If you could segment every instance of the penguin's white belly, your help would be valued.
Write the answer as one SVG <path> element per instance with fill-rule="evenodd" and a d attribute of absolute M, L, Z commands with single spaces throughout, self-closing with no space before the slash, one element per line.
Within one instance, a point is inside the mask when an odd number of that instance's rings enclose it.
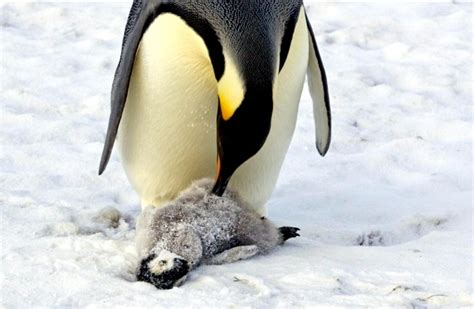
<path fill-rule="evenodd" d="M 170 14 L 163 14 L 152 23 L 142 39 L 135 61 L 126 104 L 119 130 L 118 142 L 124 168 L 132 184 L 140 195 L 143 205 L 159 206 L 163 203 L 175 198 L 177 194 L 189 186 L 196 179 L 207 177 L 215 177 L 217 152 L 216 147 L 216 119 L 218 102 L 217 85 L 204 41 L 177 16 Z M 276 183 L 281 167 L 295 128 L 298 106 L 305 78 L 308 61 L 308 36 L 304 14 L 301 12 L 291 46 L 285 65 L 276 80 L 274 90 L 274 104 L 271 129 L 268 138 L 260 151 L 237 170 L 231 180 L 229 186 L 241 195 L 242 199 L 262 214 L 266 213 L 264 206 L 270 196 Z"/>
<path fill-rule="evenodd" d="M 158 205 L 175 197 L 183 189 L 190 185 L 193 180 L 205 177 L 214 177 L 216 156 L 216 142 L 217 84 L 204 41 L 178 17 L 170 13 L 160 15 L 150 26 L 143 37 L 136 55 L 127 98 L 118 134 L 118 142 L 123 166 L 129 179 L 139 194 L 143 205 Z"/>

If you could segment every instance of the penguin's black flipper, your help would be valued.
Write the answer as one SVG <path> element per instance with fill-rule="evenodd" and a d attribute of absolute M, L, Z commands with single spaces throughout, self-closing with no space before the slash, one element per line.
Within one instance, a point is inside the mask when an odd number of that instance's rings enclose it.
<path fill-rule="evenodd" d="M 319 153 L 323 156 L 327 153 L 331 140 L 331 116 L 329 94 L 326 74 L 311 25 L 306 14 L 306 18 L 309 35 L 310 45 L 308 71 L 308 84 L 313 103 L 313 110 L 316 129 L 316 146 Z"/>
<path fill-rule="evenodd" d="M 111 100 L 111 112 L 105 141 L 99 169 L 99 175 L 103 173 L 110 158 L 127 97 L 130 80 L 136 53 L 143 34 L 151 23 L 159 14 L 159 8 L 161 1 L 134 0 L 129 15 L 124 35 L 120 60 L 116 70 L 112 87 Z"/>

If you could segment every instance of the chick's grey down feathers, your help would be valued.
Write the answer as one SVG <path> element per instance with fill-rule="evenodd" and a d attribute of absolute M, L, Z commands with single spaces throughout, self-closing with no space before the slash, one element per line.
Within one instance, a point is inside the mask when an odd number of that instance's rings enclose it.
<path fill-rule="evenodd" d="M 205 179 L 196 182 L 173 201 L 162 208 L 156 209 L 148 207 L 139 220 L 138 224 L 143 225 L 137 237 L 137 245 L 141 258 L 148 256 L 152 251 L 167 250 L 185 259 L 194 267 L 201 263 L 220 264 L 247 258 L 256 254 L 265 253 L 289 238 L 299 236 L 296 228 L 283 227 L 279 229 L 270 221 L 260 216 L 240 203 L 237 195 L 231 192 L 226 192 L 222 198 L 209 193 L 213 184 L 212 180 Z"/>

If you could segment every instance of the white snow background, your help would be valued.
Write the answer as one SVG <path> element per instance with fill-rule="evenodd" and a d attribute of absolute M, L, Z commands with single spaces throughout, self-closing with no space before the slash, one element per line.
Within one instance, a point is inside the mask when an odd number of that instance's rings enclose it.
<path fill-rule="evenodd" d="M 33 3 L 5 2 L 1 4 L 0 29 L 1 64 L 0 123 L 1 306 L 5 308 L 60 307 L 114 308 L 123 307 L 185 308 L 222 307 L 285 308 L 322 305 L 343 306 L 451 307 L 472 306 L 473 254 L 472 240 L 473 198 L 472 3 L 332 3 L 306 0 L 306 4 L 328 74 L 333 114 L 333 143 L 326 158 L 319 157 L 315 149 L 311 101 L 306 88 L 302 98 L 297 129 L 276 189 L 268 205 L 270 218 L 280 225 L 299 226 L 302 236 L 266 255 L 228 265 L 199 267 L 182 287 L 162 292 L 147 283 L 135 282 L 134 220 L 140 211 L 138 198 L 127 181 L 115 152 L 104 176 L 96 176 L 109 112 L 109 94 L 130 2 Z M 99 214 L 104 207 L 117 208 L 123 216 L 109 217 Z"/>

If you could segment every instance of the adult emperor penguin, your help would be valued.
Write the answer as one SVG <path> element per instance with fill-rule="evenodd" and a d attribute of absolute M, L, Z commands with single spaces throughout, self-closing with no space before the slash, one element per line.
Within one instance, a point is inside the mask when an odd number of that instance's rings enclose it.
<path fill-rule="evenodd" d="M 99 171 L 102 175 L 109 159 L 116 138 L 123 166 L 130 181 L 139 194 L 143 206 L 159 206 L 175 197 L 198 178 L 215 177 L 214 193 L 221 196 L 228 185 L 251 207 L 261 214 L 265 214 L 265 205 L 275 185 L 295 128 L 298 106 L 306 75 L 313 101 L 317 140 L 316 145 L 320 154 L 325 155 L 329 147 L 331 135 L 331 121 L 328 90 L 325 73 L 312 29 L 305 12 L 302 0 L 134 0 L 124 35 L 121 55 L 114 79 L 111 98 L 112 104 L 107 134 Z"/>

